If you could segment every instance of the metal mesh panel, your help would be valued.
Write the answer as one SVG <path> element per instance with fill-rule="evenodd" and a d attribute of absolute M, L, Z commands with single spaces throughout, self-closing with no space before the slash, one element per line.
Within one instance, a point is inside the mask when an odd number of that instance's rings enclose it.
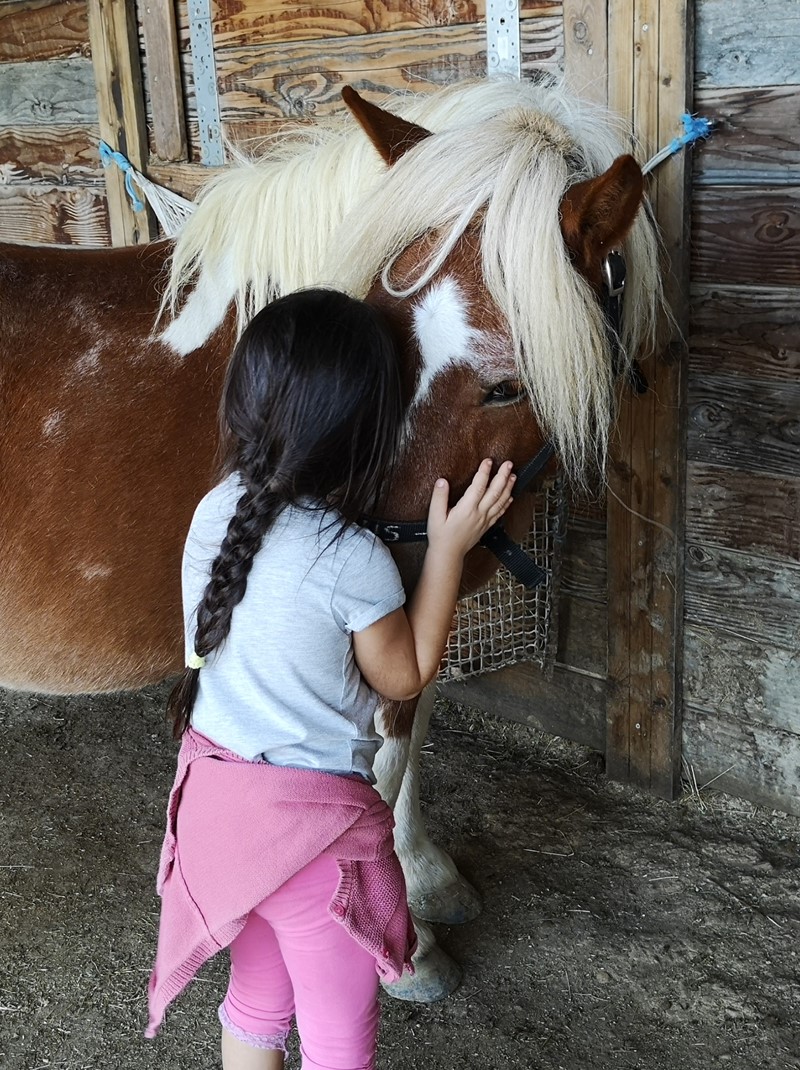
<path fill-rule="evenodd" d="M 503 568 L 478 592 L 459 601 L 443 665 L 438 678 L 440 682 L 459 680 L 521 661 L 531 662 L 543 668 L 551 667 L 555 647 L 557 593 L 560 571 L 561 546 L 565 524 L 566 502 L 563 485 L 557 481 L 538 492 L 533 498 L 531 530 L 521 545 L 547 573 L 547 579 L 535 589 L 528 590 Z"/>

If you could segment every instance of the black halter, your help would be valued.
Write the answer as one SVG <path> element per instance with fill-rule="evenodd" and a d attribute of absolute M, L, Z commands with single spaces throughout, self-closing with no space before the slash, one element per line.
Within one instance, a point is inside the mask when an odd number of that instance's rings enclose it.
<path fill-rule="evenodd" d="M 534 589 L 546 580 L 548 573 L 529 556 L 506 532 L 500 520 L 483 535 L 479 544 L 491 551 L 514 576 L 517 581 L 529 589 Z M 626 270 L 624 259 L 619 251 L 611 250 L 603 263 L 604 300 L 603 304 L 615 373 L 619 374 L 622 362 L 622 353 L 620 337 L 622 296 L 624 291 Z M 371 530 L 387 544 L 427 541 L 427 520 L 393 522 L 370 518 L 362 520 L 363 526 Z M 518 471 L 514 489 L 515 493 L 527 488 L 549 463 L 555 453 L 554 445 L 549 441 Z M 629 379 L 632 389 L 639 394 L 647 390 L 647 383 L 637 363 L 633 361 L 629 369 Z"/>

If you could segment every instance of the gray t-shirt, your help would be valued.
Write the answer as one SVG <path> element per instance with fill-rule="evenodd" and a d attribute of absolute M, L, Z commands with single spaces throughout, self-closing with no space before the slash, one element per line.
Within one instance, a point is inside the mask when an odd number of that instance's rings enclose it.
<path fill-rule="evenodd" d="M 292 507 L 284 511 L 266 536 L 249 574 L 245 596 L 233 611 L 230 633 L 222 647 L 209 656 L 199 675 L 199 687 L 192 715 L 193 728 L 245 759 L 344 774 L 357 773 L 374 782 L 372 767 L 381 739 L 374 729 L 374 715 L 379 699 L 360 674 L 354 658 L 351 633 L 361 631 L 404 604 L 405 597 L 398 570 L 387 548 L 369 531 L 354 527 L 332 542 L 335 529 L 325 530 L 333 517 L 318 510 Z M 236 473 L 214 488 L 200 503 L 193 518 L 183 557 L 183 596 L 187 657 L 193 653 L 197 611 L 210 571 L 243 488 Z"/>

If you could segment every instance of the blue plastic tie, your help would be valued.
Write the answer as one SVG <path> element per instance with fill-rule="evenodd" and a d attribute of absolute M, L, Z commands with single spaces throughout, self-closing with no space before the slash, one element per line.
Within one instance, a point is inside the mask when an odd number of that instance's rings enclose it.
<path fill-rule="evenodd" d="M 703 117 L 695 117 L 688 113 L 681 116 L 684 129 L 684 134 L 674 139 L 669 146 L 671 155 L 678 152 L 685 146 L 707 137 L 713 132 L 714 124 L 711 120 Z"/>
<path fill-rule="evenodd" d="M 134 168 L 128 159 L 121 153 L 112 149 L 107 143 L 101 140 L 99 144 L 100 159 L 105 168 L 112 163 L 116 164 L 125 174 L 125 188 L 135 211 L 144 211 L 145 205 L 136 192 L 134 186 Z"/>

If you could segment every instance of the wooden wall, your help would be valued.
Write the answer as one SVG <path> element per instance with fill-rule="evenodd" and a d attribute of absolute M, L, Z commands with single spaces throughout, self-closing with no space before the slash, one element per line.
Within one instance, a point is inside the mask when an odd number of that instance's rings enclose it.
<path fill-rule="evenodd" d="M 754 800 L 800 813 L 800 61 L 800 4 L 774 0 L 733 3 L 728 0 L 703 0 L 698 4 L 696 110 L 721 118 L 723 129 L 696 153 L 692 225 L 693 240 L 688 425 L 684 754 L 698 778 Z"/>
<path fill-rule="evenodd" d="M 691 326 L 689 331 L 686 492 L 683 749 L 699 785 L 711 781 L 749 798 L 800 813 L 800 325 L 800 67 L 800 8 L 783 0 L 696 0 L 695 111 L 722 119 L 723 130 L 694 153 Z M 484 0 L 353 0 L 327 7 L 274 0 L 216 0 L 211 9 L 224 133 L 234 141 L 260 137 L 287 123 L 306 121 L 339 108 L 339 87 L 348 81 L 376 100 L 400 88 L 423 91 L 485 71 Z M 0 0 L 0 240 L 110 244 L 109 200 L 96 149 L 100 133 L 88 9 L 107 0 Z M 558 618 L 557 658 L 549 677 L 519 665 L 465 685 L 448 685 L 449 694 L 606 751 L 609 698 L 618 683 L 609 674 L 608 516 L 600 497 L 572 502 Z M 609 72 L 608 38 L 591 40 L 598 25 L 624 8 L 628 0 L 524 0 L 522 26 L 523 65 L 577 73 L 591 96 Z M 164 152 L 158 108 L 170 60 L 146 42 L 147 19 L 157 9 L 136 0 L 150 150 L 149 175 L 190 196 L 209 172 L 201 166 L 185 0 L 176 3 L 178 76 L 170 82 L 186 128 L 185 154 Z"/>

